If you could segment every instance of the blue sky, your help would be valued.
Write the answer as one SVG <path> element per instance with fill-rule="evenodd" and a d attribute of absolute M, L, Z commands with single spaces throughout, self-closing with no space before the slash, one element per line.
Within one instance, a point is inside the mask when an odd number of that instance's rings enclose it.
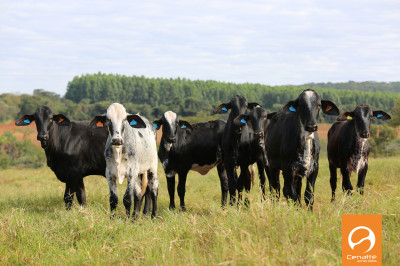
<path fill-rule="evenodd" d="M 188 1 L 102 1 L 75 0 L 67 1 L 20 1 L 0 0 L 0 92 L 32 93 L 34 89 L 40 88 L 64 95 L 68 82 L 76 75 L 101 72 L 169 78 L 182 77 L 193 79 L 259 83 L 271 85 L 298 84 L 310 82 L 339 82 L 353 80 L 400 81 L 400 0 L 390 0 L 341 0 L 331 1 L 303 0 L 229 1 L 225 0 L 203 1 L 194 0 Z"/>

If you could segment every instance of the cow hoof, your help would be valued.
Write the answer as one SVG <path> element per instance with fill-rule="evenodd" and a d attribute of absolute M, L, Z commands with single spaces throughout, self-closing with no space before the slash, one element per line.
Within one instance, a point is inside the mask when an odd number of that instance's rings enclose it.
<path fill-rule="evenodd" d="M 174 211 L 176 209 L 174 205 L 170 205 L 169 208 L 170 211 Z"/>
<path fill-rule="evenodd" d="M 181 206 L 181 208 L 182 212 L 186 212 L 186 207 L 185 206 Z"/>

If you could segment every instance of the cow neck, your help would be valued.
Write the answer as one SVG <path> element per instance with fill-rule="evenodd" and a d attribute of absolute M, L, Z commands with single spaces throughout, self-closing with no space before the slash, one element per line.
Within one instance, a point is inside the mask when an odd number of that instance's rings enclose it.
<path fill-rule="evenodd" d="M 49 130 L 49 137 L 47 145 L 47 147 L 43 149 L 45 150 L 46 154 L 50 154 L 54 152 L 60 151 L 61 127 L 57 125 L 57 124 L 53 122 L 53 123 Z"/>

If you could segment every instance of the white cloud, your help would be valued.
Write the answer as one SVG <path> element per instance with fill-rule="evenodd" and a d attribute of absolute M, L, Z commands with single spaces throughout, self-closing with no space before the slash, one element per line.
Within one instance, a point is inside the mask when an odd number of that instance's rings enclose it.
<path fill-rule="evenodd" d="M 184 77 L 194 79 L 211 79 L 236 82 L 255 82 L 269 84 L 297 84 L 314 81 L 377 80 L 382 81 L 399 80 L 400 63 L 400 4 L 396 1 L 368 1 L 354 0 L 329 2 L 313 0 L 301 1 L 282 0 L 266 1 L 200 1 L 104 1 L 34 1 L 27 0 L 1 3 L 0 32 L 0 92 L 11 91 L 31 92 L 36 88 L 43 88 L 64 94 L 67 82 L 77 75 L 101 71 L 129 75 L 145 75 L 151 77 Z"/>

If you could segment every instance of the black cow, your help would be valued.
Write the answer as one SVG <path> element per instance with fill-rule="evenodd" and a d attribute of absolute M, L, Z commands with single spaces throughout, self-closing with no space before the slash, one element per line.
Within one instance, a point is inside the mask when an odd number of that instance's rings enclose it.
<path fill-rule="evenodd" d="M 169 208 L 174 210 L 175 206 L 174 198 L 175 190 L 175 174 L 178 173 L 179 181 L 177 189 L 182 210 L 186 209 L 184 198 L 185 196 L 185 187 L 187 175 L 190 170 L 196 171 L 203 175 L 207 174 L 213 167 L 217 166 L 219 176 L 221 185 L 222 197 L 221 202 L 223 206 L 226 205 L 228 188 L 226 173 L 222 160 L 220 141 L 225 125 L 224 121 L 218 120 L 194 124 L 190 125 L 187 121 L 179 120 L 178 116 L 172 111 L 168 111 L 163 114 L 161 119 L 153 122 L 155 127 L 159 130 L 162 125 L 162 138 L 159 148 L 158 155 L 164 169 L 167 179 L 170 202 Z"/>
<path fill-rule="evenodd" d="M 237 95 L 230 100 L 230 102 L 219 105 L 214 111 L 216 113 L 226 113 L 229 109 L 231 110 L 223 133 L 222 140 L 223 161 L 227 172 L 230 196 L 230 204 L 233 205 L 236 200 L 236 191 L 238 191 L 239 200 L 244 187 L 248 191 L 250 191 L 251 185 L 251 178 L 248 166 L 256 162 L 259 169 L 260 181 L 262 188 L 265 184 L 264 164 L 263 155 L 258 151 L 261 151 L 258 139 L 256 141 L 256 133 L 260 136 L 259 140 L 261 140 L 262 126 L 260 127 L 252 128 L 252 123 L 244 125 L 245 119 L 243 121 L 243 126 L 239 126 L 243 118 L 239 116 L 245 114 L 248 108 L 252 108 L 258 106 L 258 103 L 248 103 L 244 96 Z M 240 166 L 241 172 L 239 178 L 237 177 L 236 168 Z M 254 133 L 254 129 L 259 132 Z"/>
<path fill-rule="evenodd" d="M 302 92 L 296 100 L 288 102 L 279 113 L 272 118 L 267 129 L 267 138 L 266 147 L 269 166 L 267 173 L 274 189 L 279 197 L 280 191 L 279 172 L 282 170 L 284 181 L 283 193 L 285 197 L 294 201 L 300 204 L 302 180 L 303 176 L 307 178 L 307 184 L 304 197 L 307 205 L 312 211 L 314 187 L 319 167 L 318 158 L 319 160 L 320 144 L 317 132 L 317 121 L 320 109 L 326 114 L 331 115 L 339 115 L 339 111 L 335 104 L 327 100 L 322 100 L 318 93 L 310 89 Z"/>
<path fill-rule="evenodd" d="M 350 181 L 350 176 L 352 171 L 358 174 L 357 188 L 362 196 L 364 189 L 364 183 L 368 168 L 368 157 L 370 150 L 368 139 L 370 135 L 370 125 L 373 117 L 377 117 L 378 119 L 387 120 L 392 118 L 388 114 L 382 111 L 372 111 L 371 107 L 367 105 L 359 105 L 351 112 L 346 112 L 341 115 L 328 131 L 328 145 L 327 147 L 330 173 L 330 181 L 332 192 L 332 202 L 335 198 L 335 192 L 337 185 L 337 169 L 339 167 L 343 178 L 342 183 L 343 190 L 350 194 L 353 189 L 352 185 Z M 347 120 L 347 117 L 351 117 L 351 120 Z"/>
<path fill-rule="evenodd" d="M 66 184 L 64 199 L 67 209 L 71 208 L 74 195 L 76 193 L 79 204 L 84 205 L 86 201 L 85 189 L 83 179 L 87 175 L 100 175 L 105 176 L 106 162 L 104 156 L 105 145 L 108 135 L 107 129 L 102 127 L 98 128 L 90 128 L 88 122 L 71 122 L 68 118 L 61 114 L 55 115 L 48 106 L 43 105 L 38 108 L 34 114 L 23 116 L 14 123 L 18 126 L 26 126 L 35 121 L 38 134 L 37 138 L 45 152 L 47 159 L 47 164 L 52 170 L 60 181 Z"/>
<path fill-rule="evenodd" d="M 268 113 L 265 109 L 260 106 L 253 107 L 249 114 L 244 114 L 240 115 L 233 120 L 233 124 L 238 128 L 235 129 L 238 133 L 237 137 L 241 137 L 240 146 L 234 153 L 241 154 L 241 156 L 249 159 L 249 163 L 253 161 L 257 163 L 258 168 L 261 173 L 263 173 L 268 163 L 266 156 L 265 144 L 266 142 L 266 134 L 268 122 L 276 113 Z M 265 195 L 265 174 L 260 174 L 260 187 L 264 198 Z M 272 192 L 271 182 L 270 184 L 270 189 Z"/>

